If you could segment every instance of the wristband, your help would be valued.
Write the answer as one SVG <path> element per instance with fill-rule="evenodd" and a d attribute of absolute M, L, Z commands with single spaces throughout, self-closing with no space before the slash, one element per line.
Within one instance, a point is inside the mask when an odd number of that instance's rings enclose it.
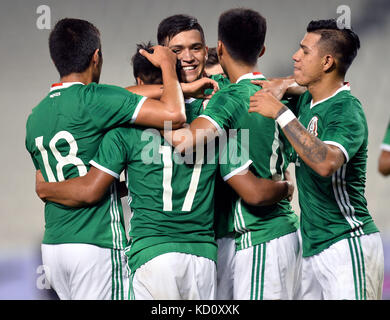
<path fill-rule="evenodd" d="M 291 110 L 287 110 L 281 114 L 276 120 L 276 121 L 282 129 L 290 122 L 296 118 L 294 114 Z"/>

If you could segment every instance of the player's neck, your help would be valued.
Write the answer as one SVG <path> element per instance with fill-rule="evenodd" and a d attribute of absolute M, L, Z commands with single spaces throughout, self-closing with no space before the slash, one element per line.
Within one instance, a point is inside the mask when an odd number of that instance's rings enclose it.
<path fill-rule="evenodd" d="M 331 96 L 341 87 L 344 85 L 344 78 L 340 77 L 325 77 L 307 86 L 308 90 L 312 96 L 313 102 L 314 103 L 318 102 Z"/>
<path fill-rule="evenodd" d="M 246 74 L 259 71 L 255 64 L 255 66 L 251 66 L 236 62 L 232 62 L 227 66 L 226 70 L 229 77 L 230 82 L 235 84 L 237 80 L 242 76 Z"/>
<path fill-rule="evenodd" d="M 80 82 L 86 85 L 92 82 L 92 75 L 91 73 L 86 71 L 87 72 L 77 73 L 72 73 L 61 78 L 60 80 L 62 83 L 67 82 Z"/>

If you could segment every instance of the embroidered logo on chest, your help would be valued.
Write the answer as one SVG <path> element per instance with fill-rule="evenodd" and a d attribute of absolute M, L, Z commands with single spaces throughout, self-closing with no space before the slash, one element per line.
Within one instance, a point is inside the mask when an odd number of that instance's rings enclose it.
<path fill-rule="evenodd" d="M 318 117 L 316 116 L 314 116 L 310 121 L 307 128 L 308 131 L 315 136 L 319 135 L 318 134 Z"/>

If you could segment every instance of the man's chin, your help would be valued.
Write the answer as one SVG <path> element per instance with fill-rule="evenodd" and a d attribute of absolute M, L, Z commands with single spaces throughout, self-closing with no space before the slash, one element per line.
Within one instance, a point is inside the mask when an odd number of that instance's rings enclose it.
<path fill-rule="evenodd" d="M 181 72 L 181 77 L 182 81 L 186 83 L 190 83 L 195 81 L 201 78 L 203 76 L 199 75 L 190 75 L 182 73 Z"/>

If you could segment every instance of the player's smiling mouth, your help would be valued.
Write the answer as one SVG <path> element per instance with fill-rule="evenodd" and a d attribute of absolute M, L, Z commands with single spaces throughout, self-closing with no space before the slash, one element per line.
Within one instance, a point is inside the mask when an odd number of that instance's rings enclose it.
<path fill-rule="evenodd" d="M 182 70 L 185 71 L 191 71 L 196 69 L 198 67 L 196 66 L 182 66 Z"/>

